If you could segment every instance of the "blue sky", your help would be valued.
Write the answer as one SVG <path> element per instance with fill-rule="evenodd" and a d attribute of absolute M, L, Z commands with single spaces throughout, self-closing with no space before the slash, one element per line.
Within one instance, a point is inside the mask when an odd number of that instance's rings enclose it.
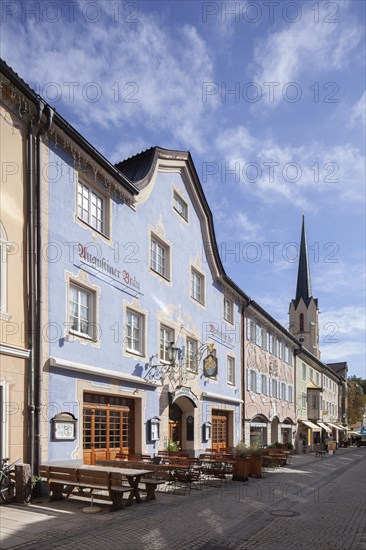
<path fill-rule="evenodd" d="M 324 2 L 176 2 L 62 1 L 57 2 L 5 1 L 1 4 L 1 57 L 50 103 L 113 163 L 151 146 L 190 150 L 214 217 L 217 238 L 226 272 L 254 299 L 286 326 L 290 299 L 294 298 L 297 272 L 297 256 L 302 212 L 306 220 L 313 293 L 320 303 L 320 345 L 323 362 L 348 361 L 350 373 L 365 377 L 365 66 L 365 3 L 356 1 Z"/>

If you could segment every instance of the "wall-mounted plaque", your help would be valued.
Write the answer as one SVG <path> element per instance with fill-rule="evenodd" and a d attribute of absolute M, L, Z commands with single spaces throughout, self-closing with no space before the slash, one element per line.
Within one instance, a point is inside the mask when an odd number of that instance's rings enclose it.
<path fill-rule="evenodd" d="M 59 441 L 65 441 L 69 440 L 71 441 L 76 439 L 76 426 L 77 420 L 73 414 L 67 412 L 63 412 L 54 416 L 51 421 L 52 423 L 52 439 Z"/>

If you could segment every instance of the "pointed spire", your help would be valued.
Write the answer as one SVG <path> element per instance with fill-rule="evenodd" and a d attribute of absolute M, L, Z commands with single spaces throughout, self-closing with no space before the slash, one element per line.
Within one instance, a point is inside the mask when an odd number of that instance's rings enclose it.
<path fill-rule="evenodd" d="M 302 228 L 301 235 L 300 252 L 299 261 L 297 282 L 296 297 L 295 301 L 296 307 L 302 297 L 306 305 L 308 305 L 312 295 L 308 257 L 308 256 L 305 227 L 304 215 L 302 215 Z"/>

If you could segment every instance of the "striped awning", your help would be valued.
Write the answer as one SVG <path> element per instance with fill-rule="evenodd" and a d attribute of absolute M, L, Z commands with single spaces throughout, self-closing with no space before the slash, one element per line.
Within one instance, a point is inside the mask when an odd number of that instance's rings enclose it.
<path fill-rule="evenodd" d="M 334 424 L 328 422 L 327 425 L 332 428 L 337 429 L 335 430 L 341 431 L 344 429 Z"/>
<path fill-rule="evenodd" d="M 327 432 L 330 433 L 332 432 L 330 431 L 332 431 L 330 427 L 329 427 L 325 424 L 321 422 L 318 422 L 318 425 Z"/>
<path fill-rule="evenodd" d="M 317 425 L 313 423 L 310 421 L 301 420 L 302 423 L 313 430 L 314 431 L 321 431 L 321 428 Z"/>

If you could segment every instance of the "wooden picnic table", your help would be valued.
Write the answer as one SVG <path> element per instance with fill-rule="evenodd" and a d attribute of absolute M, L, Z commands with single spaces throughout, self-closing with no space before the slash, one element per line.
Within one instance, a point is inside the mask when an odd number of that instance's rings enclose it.
<path fill-rule="evenodd" d="M 134 498 L 138 504 L 142 501 L 139 489 L 139 484 L 141 480 L 144 475 L 148 475 L 153 473 L 153 470 L 115 467 L 92 465 L 83 465 L 83 470 L 87 470 L 103 472 L 108 472 L 109 474 L 118 473 L 124 476 L 133 490 L 131 491 L 128 499 L 130 504 Z"/>

